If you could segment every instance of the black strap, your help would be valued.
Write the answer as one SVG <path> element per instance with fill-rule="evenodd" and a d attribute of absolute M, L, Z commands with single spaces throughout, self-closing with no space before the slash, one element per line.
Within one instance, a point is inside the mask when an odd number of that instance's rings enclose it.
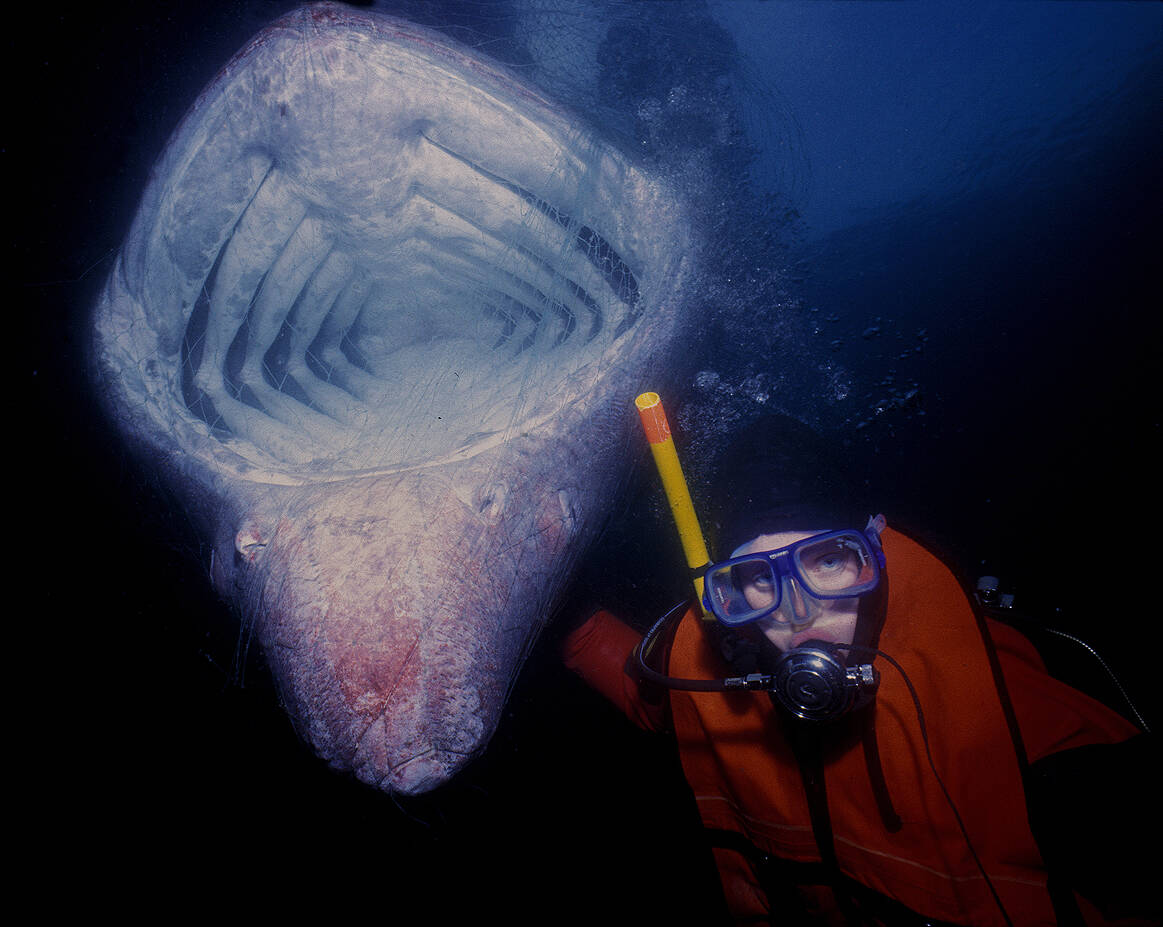
<path fill-rule="evenodd" d="M 1038 835 L 1034 821 L 1030 816 L 1031 774 L 1027 754 L 1015 711 L 1001 667 L 1000 660 L 981 610 L 974 605 L 972 609 L 986 653 L 992 675 L 1015 752 L 1026 797 L 1028 822 L 1036 842 Z M 1052 853 L 1048 859 L 1045 848 L 1039 847 L 1047 872 L 1047 889 L 1059 927 L 1087 927 L 1072 889 L 1059 867 L 1051 865 Z M 974 604 L 975 598 L 966 592 L 969 602 Z"/>
<path fill-rule="evenodd" d="M 819 726 L 798 723 L 793 719 L 784 718 L 788 739 L 796 756 L 805 791 L 811 825 L 827 883 L 831 886 L 840 909 L 849 924 L 857 925 L 865 923 L 844 883 L 836 855 L 828 802 Z"/>
<path fill-rule="evenodd" d="M 828 886 L 838 900 L 846 899 L 845 917 L 853 927 L 866 924 L 887 925 L 894 927 L 956 927 L 920 915 L 898 902 L 840 873 L 830 871 L 823 863 L 789 861 L 762 851 L 739 832 L 721 829 L 707 828 L 705 832 L 712 847 L 736 852 L 747 860 L 767 898 L 773 921 L 783 927 L 811 927 L 819 922 L 809 912 L 799 889 L 812 886 Z"/>
<path fill-rule="evenodd" d="M 892 802 L 880 756 L 879 745 L 875 727 L 875 718 L 876 708 L 875 704 L 865 709 L 861 722 L 861 737 L 867 772 L 883 825 L 888 833 L 897 833 L 903 828 L 903 823 Z"/>

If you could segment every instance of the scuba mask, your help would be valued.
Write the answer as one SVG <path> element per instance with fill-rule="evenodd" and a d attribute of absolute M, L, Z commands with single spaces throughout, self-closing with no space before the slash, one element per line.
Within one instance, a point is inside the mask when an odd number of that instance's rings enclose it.
<path fill-rule="evenodd" d="M 878 538 L 884 518 L 871 519 L 865 531 L 831 531 L 779 549 L 742 556 L 711 565 L 658 394 L 649 391 L 634 400 L 678 528 L 689 567 L 704 571 L 695 584 L 705 612 L 716 616 L 723 627 L 745 625 L 782 610 L 785 624 L 806 626 L 813 618 L 811 600 L 853 598 L 876 589 L 883 561 Z M 725 691 L 733 689 L 766 689 L 798 717 L 835 718 L 872 699 L 877 683 L 876 669 L 870 664 L 850 669 L 836 653 L 843 647 L 816 640 L 783 654 L 774 674 L 753 673 L 720 680 L 684 680 L 662 674 L 649 665 L 648 659 L 670 617 L 685 610 L 685 602 L 659 620 L 634 650 L 644 676 L 668 687 L 699 691 Z M 788 467 L 757 467 L 774 452 L 791 446 L 802 459 L 801 442 L 780 440 L 776 433 L 789 427 L 803 437 L 805 426 L 783 415 L 767 426 L 761 423 L 751 428 L 758 446 L 736 445 L 733 459 L 746 462 L 746 472 L 753 474 L 762 470 L 787 473 Z M 774 523 L 771 493 L 746 491 L 746 485 L 724 472 L 719 483 L 731 487 L 728 506 L 715 506 L 721 516 L 743 507 L 739 517 L 719 521 L 741 532 L 758 519 L 768 529 Z M 792 495 L 802 503 L 794 507 L 801 525 L 816 522 L 802 502 L 825 499 L 833 515 L 838 510 L 837 501 L 846 497 L 844 480 L 821 488 L 818 477 L 825 473 L 835 475 L 834 459 L 828 468 L 810 467 L 812 479 L 801 484 Z M 784 523 L 789 515 L 786 497 L 774 500 Z M 770 481 L 762 480 L 760 489 L 771 489 Z"/>
<path fill-rule="evenodd" d="M 876 523 L 871 522 L 865 531 L 844 530 L 821 533 L 775 550 L 752 552 L 711 565 L 703 574 L 703 607 L 725 627 L 736 627 L 769 617 L 780 624 L 796 626 L 810 623 L 819 612 L 819 601 L 861 596 L 876 588 L 884 562 Z"/>
<path fill-rule="evenodd" d="M 878 587 L 885 561 L 878 536 L 884 525 L 883 516 L 870 519 L 865 531 L 845 530 L 823 532 L 778 549 L 748 553 L 712 565 L 703 572 L 703 607 L 727 631 L 767 618 L 792 627 L 809 624 L 818 615 L 820 600 L 862 597 Z M 684 606 L 678 606 L 658 621 L 635 650 L 643 676 L 667 687 L 698 691 L 763 690 L 792 715 L 803 720 L 834 720 L 872 701 L 879 682 L 879 672 L 870 662 L 848 667 L 841 651 L 867 649 L 813 639 L 779 654 L 771 673 L 752 673 L 715 680 L 689 680 L 668 676 L 649 666 L 649 657 L 665 626 Z"/>

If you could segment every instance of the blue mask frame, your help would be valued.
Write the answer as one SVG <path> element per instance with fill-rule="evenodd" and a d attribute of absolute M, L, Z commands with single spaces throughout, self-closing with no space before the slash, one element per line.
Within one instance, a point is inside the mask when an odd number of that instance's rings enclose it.
<path fill-rule="evenodd" d="M 866 594 L 878 586 L 885 561 L 877 530 L 870 528 L 863 531 L 847 529 L 820 533 L 778 549 L 750 553 L 713 564 L 704 573 L 703 606 L 726 626 L 739 626 L 776 614 L 787 597 L 798 596 L 808 603 L 801 620 L 807 622 L 811 616 L 810 600 L 849 598 Z M 793 605 L 796 617 L 776 616 L 782 623 L 800 623 L 798 609 Z"/>

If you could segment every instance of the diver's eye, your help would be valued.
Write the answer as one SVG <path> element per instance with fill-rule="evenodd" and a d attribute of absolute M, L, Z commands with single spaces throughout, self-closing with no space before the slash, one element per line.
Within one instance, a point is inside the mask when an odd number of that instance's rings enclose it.
<path fill-rule="evenodd" d="M 750 572 L 743 577 L 743 584 L 748 588 L 757 590 L 770 592 L 773 587 L 773 581 L 770 572 L 760 568 Z"/>
<path fill-rule="evenodd" d="M 752 608 L 762 608 L 771 605 L 774 600 L 775 589 L 773 575 L 764 563 L 763 564 L 745 565 L 740 571 L 738 577 L 740 587 L 744 597 Z"/>
<path fill-rule="evenodd" d="M 848 555 L 839 553 L 833 553 L 833 554 L 822 556 L 813 564 L 813 570 L 820 572 L 835 572 L 843 570 L 848 564 Z"/>
<path fill-rule="evenodd" d="M 818 573 L 823 574 L 839 572 L 851 565 L 852 558 L 850 552 L 839 550 L 821 552 L 804 558 L 803 566 L 810 572 L 814 574 Z"/>
<path fill-rule="evenodd" d="M 821 592 L 832 593 L 852 584 L 860 573 L 861 559 L 858 552 L 843 544 L 829 544 L 801 552 L 798 564 L 801 575 L 808 584 Z"/>

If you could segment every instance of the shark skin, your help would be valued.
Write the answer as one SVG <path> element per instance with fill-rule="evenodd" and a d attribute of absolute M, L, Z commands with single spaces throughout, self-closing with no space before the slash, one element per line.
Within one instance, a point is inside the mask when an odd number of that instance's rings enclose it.
<path fill-rule="evenodd" d="M 440 786 L 487 746 L 517 672 L 625 474 L 635 427 L 632 399 L 655 380 L 682 331 L 692 267 L 689 221 L 671 190 L 496 63 L 438 33 L 386 16 L 326 3 L 298 9 L 262 31 L 222 69 L 179 125 L 157 165 L 94 315 L 96 382 L 118 434 L 197 524 L 211 552 L 210 577 L 264 652 L 295 728 L 329 764 L 389 793 L 418 794 Z"/>

